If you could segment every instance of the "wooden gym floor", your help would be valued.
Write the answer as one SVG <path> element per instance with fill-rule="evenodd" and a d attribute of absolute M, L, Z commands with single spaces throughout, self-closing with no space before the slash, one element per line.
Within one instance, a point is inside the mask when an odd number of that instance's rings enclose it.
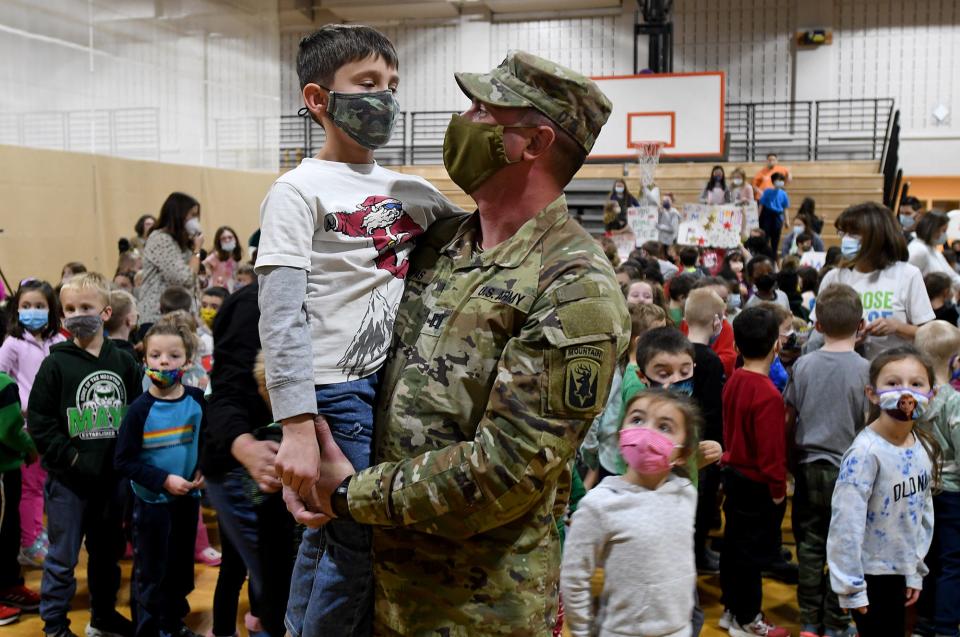
<path fill-rule="evenodd" d="M 204 634 L 212 628 L 212 607 L 213 595 L 219 569 L 198 564 L 195 567 L 196 588 L 189 599 L 192 610 L 186 623 L 196 632 Z M 789 628 L 795 636 L 799 631 L 795 587 L 767 579 L 764 583 L 764 610 L 772 622 Z M 701 637 L 720 637 L 728 634 L 716 626 L 723 609 L 719 603 L 720 594 L 719 575 L 699 577 L 700 600 L 706 614 L 706 622 Z M 78 588 L 70 616 L 72 630 L 82 637 L 89 618 L 87 585 L 86 558 L 84 553 L 77 570 Z M 35 637 L 42 634 L 42 623 L 37 613 L 24 613 L 18 623 L 0 627 L 0 637 Z M 129 616 L 129 587 L 132 563 L 129 559 L 121 562 L 123 577 L 118 608 L 125 615 Z M 27 586 L 39 592 L 41 571 L 37 569 L 23 569 Z M 241 597 L 237 624 L 239 635 L 247 635 L 243 623 L 243 614 L 249 610 L 245 587 Z M 215 513 L 204 509 L 204 516 L 214 545 L 218 545 Z M 789 509 L 784 524 L 783 533 L 784 545 L 791 550 L 795 549 L 790 523 Z"/>

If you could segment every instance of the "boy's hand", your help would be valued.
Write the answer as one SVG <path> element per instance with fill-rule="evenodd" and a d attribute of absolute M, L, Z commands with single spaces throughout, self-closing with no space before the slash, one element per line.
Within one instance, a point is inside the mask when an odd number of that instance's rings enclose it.
<path fill-rule="evenodd" d="M 169 474 L 164 482 L 164 488 L 173 495 L 180 496 L 185 495 L 195 488 L 194 483 L 174 474 Z"/>
<path fill-rule="evenodd" d="M 698 448 L 698 453 L 699 459 L 698 464 L 698 468 L 703 468 L 719 461 L 722 456 L 722 448 L 719 442 L 710 440 L 700 441 Z"/>
<path fill-rule="evenodd" d="M 318 528 L 329 522 L 331 518 L 322 513 L 314 513 L 309 510 L 303 498 L 288 486 L 284 486 L 282 492 L 282 498 L 288 510 L 293 516 L 296 522 L 311 528 Z"/>
<path fill-rule="evenodd" d="M 195 473 L 193 481 L 193 489 L 202 489 L 205 485 L 205 480 L 199 468 Z"/>
<path fill-rule="evenodd" d="M 257 484 L 259 489 L 265 493 L 274 493 L 280 490 L 283 485 L 277 477 L 277 471 L 275 462 L 280 445 L 273 441 L 259 441 L 250 434 L 243 434 L 235 439 L 231 446 L 231 453 L 244 467 Z"/>
<path fill-rule="evenodd" d="M 916 603 L 918 600 L 922 590 L 907 587 L 905 592 L 906 598 L 905 606 L 908 607 Z"/>
<path fill-rule="evenodd" d="M 283 420 L 283 437 L 275 460 L 276 474 L 285 486 L 289 487 L 302 498 L 309 498 L 318 478 L 320 461 L 320 449 L 314 422 L 314 416 L 309 413 Z"/>

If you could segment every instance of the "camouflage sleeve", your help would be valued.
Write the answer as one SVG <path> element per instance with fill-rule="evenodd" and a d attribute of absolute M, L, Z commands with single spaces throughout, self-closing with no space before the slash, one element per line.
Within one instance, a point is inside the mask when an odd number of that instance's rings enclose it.
<path fill-rule="evenodd" d="M 569 485 L 568 466 L 591 423 L 605 403 L 619 355 L 626 349 L 630 327 L 623 298 L 610 280 L 609 285 L 590 281 L 578 281 L 546 290 L 535 303 L 520 334 L 508 342 L 499 361 L 498 371 L 474 439 L 395 463 L 383 463 L 359 473 L 350 483 L 348 498 L 351 515 L 359 522 L 376 525 L 407 526 L 439 536 L 464 538 L 505 525 L 547 501 L 544 513 L 549 515 L 556 501 L 548 494 L 556 492 L 561 481 Z"/>

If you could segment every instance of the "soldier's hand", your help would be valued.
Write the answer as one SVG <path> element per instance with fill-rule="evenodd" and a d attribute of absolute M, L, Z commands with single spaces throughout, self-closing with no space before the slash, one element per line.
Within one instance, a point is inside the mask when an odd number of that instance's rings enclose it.
<path fill-rule="evenodd" d="M 322 416 L 318 416 L 315 420 L 316 437 L 320 445 L 320 468 L 314 492 L 308 500 L 311 510 L 322 512 L 333 518 L 330 500 L 332 494 L 347 476 L 355 474 L 355 470 L 350 462 L 340 449 L 335 440 L 327 422 Z"/>
<path fill-rule="evenodd" d="M 327 523 L 331 518 L 324 514 L 320 513 L 314 513 L 308 510 L 305 502 L 291 487 L 283 486 L 282 498 L 288 510 L 293 516 L 296 522 L 311 528 L 317 528 Z"/>
<path fill-rule="evenodd" d="M 320 450 L 313 421 L 314 416 L 309 413 L 283 420 L 283 437 L 275 461 L 276 473 L 284 485 L 290 487 L 303 499 L 309 498 L 317 480 L 320 461 Z"/>

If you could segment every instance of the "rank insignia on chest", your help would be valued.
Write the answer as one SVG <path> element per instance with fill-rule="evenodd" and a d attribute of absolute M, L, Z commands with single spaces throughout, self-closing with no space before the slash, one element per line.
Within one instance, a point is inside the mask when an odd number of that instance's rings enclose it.
<path fill-rule="evenodd" d="M 567 408 L 577 411 L 587 411 L 596 408 L 598 396 L 598 388 L 603 350 L 599 348 L 588 346 L 574 346 L 564 351 L 564 356 L 566 360 L 565 371 L 565 378 L 564 401 Z"/>

